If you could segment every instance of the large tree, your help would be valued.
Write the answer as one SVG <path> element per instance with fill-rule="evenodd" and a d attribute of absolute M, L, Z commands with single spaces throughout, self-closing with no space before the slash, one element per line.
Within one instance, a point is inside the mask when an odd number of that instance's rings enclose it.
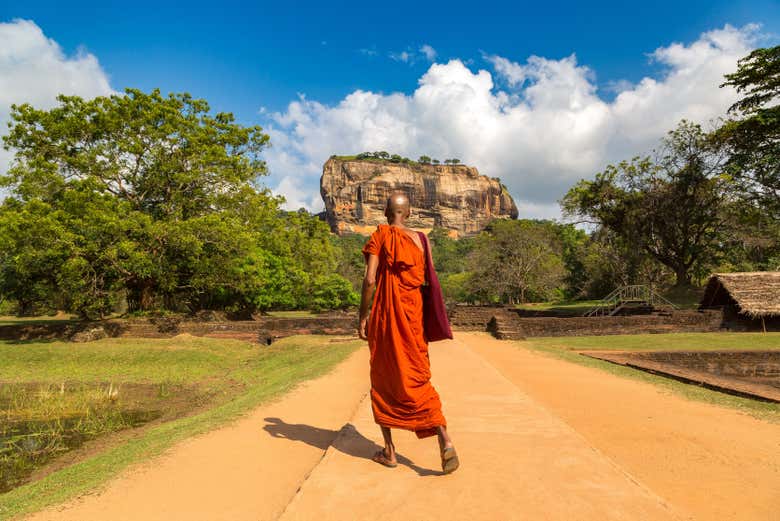
<path fill-rule="evenodd" d="M 554 223 L 525 220 L 495 220 L 476 238 L 470 257 L 471 270 L 470 285 L 471 291 L 486 300 L 497 300 L 511 303 L 524 302 L 533 299 L 545 300 L 553 297 L 554 291 L 561 286 L 565 275 L 564 264 L 562 258 L 562 245 Z"/>
<path fill-rule="evenodd" d="M 710 141 L 699 125 L 682 121 L 677 128 L 669 133 L 654 157 L 637 158 L 614 165 L 610 165 L 593 180 L 582 180 L 569 191 L 561 202 L 566 213 L 606 229 L 619 238 L 626 248 L 644 252 L 674 272 L 677 286 L 691 285 L 692 276 L 698 267 L 717 253 L 723 227 L 728 178 L 724 174 L 725 155 L 722 149 Z"/>
<path fill-rule="evenodd" d="M 715 139 L 727 146 L 730 153 L 727 170 L 738 181 L 743 193 L 766 212 L 775 220 L 780 219 L 780 103 L 780 45 L 772 48 L 757 49 L 739 61 L 737 71 L 726 76 L 726 80 L 721 86 L 733 86 L 743 97 L 728 110 L 731 117 L 714 135 Z"/>
<path fill-rule="evenodd" d="M 87 100 L 74 96 L 60 96 L 56 108 L 42 111 L 27 104 L 12 107 L 10 130 L 3 143 L 16 154 L 12 166 L 0 183 L 11 190 L 0 209 L 0 291 L 28 310 L 38 301 L 56 302 L 85 316 L 103 316 L 123 294 L 133 310 L 218 307 L 243 311 L 276 307 L 300 307 L 312 302 L 316 295 L 318 308 L 344 288 L 340 282 L 326 277 L 335 268 L 327 227 L 312 215 L 281 212 L 280 199 L 258 184 L 267 169 L 260 155 L 269 140 L 260 127 L 238 125 L 230 113 L 211 114 L 208 104 L 185 93 L 162 96 L 158 90 L 147 93 L 129 88 L 125 93 Z M 339 296 L 337 305 L 351 300 L 349 294 Z"/>
<path fill-rule="evenodd" d="M 159 299 L 192 298 L 204 290 L 204 284 L 230 284 L 231 264 L 251 248 L 243 208 L 251 204 L 276 211 L 277 201 L 266 192 L 252 188 L 251 183 L 266 172 L 259 154 L 269 139 L 259 127 L 245 127 L 235 123 L 231 114 L 210 115 L 208 103 L 185 94 L 162 96 L 157 89 L 148 94 L 130 88 L 123 94 L 85 100 L 76 96 L 58 96 L 59 106 L 43 111 L 27 104 L 12 107 L 10 130 L 3 143 L 16 154 L 12 166 L 0 182 L 12 190 L 2 218 L 13 220 L 18 209 L 49 207 L 63 227 L 73 236 L 67 261 L 56 272 L 58 288 L 69 294 L 75 308 L 87 314 L 100 314 L 112 305 L 108 296 L 124 287 L 131 306 L 147 310 L 159 303 Z M 20 244 L 30 232 L 20 228 L 11 239 Z M 34 279 L 46 280 L 46 272 L 31 274 Z"/>

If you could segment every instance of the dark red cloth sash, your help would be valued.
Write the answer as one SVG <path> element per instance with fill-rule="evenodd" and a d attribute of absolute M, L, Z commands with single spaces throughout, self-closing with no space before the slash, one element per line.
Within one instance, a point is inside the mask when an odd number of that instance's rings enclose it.
<path fill-rule="evenodd" d="M 423 301 L 423 328 L 426 341 L 430 342 L 453 338 L 441 289 L 439 281 L 433 265 L 429 242 L 426 234 L 422 232 L 418 232 L 425 251 L 426 261 L 425 272 L 427 284 L 422 287 Z"/>

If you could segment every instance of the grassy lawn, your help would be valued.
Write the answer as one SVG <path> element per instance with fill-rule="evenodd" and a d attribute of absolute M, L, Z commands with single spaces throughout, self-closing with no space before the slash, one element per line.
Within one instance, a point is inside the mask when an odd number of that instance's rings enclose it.
<path fill-rule="evenodd" d="M 182 335 L 171 339 L 111 339 L 81 344 L 59 342 L 29 343 L 0 342 L 0 462 L 15 457 L 14 449 L 29 448 L 29 443 L 14 445 L 14 437 L 19 437 L 19 426 L 39 428 L 31 439 L 39 440 L 44 435 L 48 446 L 74 436 L 82 441 L 147 422 L 138 435 L 102 449 L 73 464 L 0 494 L 0 520 L 37 510 L 97 487 L 132 463 L 157 455 L 178 441 L 209 430 L 235 418 L 252 408 L 289 390 L 304 380 L 324 374 L 354 351 L 362 343 L 350 340 L 331 342 L 329 337 L 311 335 L 285 338 L 265 348 L 234 340 L 202 338 Z M 46 463 L 17 459 L 9 465 Z M 56 453 L 69 449 L 69 445 L 61 443 Z"/>
<path fill-rule="evenodd" d="M 60 323 L 74 321 L 78 320 L 77 319 L 69 315 L 61 314 L 60 315 L 27 317 L 21 317 L 0 315 L 0 325 L 27 324 L 37 324 Z"/>
<path fill-rule="evenodd" d="M 582 314 L 599 304 L 600 300 L 583 300 L 579 301 L 544 302 L 536 303 L 528 303 L 515 305 L 519 309 L 525 309 L 535 311 L 544 311 L 559 312 L 567 314 Z"/>
<path fill-rule="evenodd" d="M 272 317 L 285 318 L 302 318 L 315 317 L 318 315 L 306 310 L 292 310 L 290 311 L 271 311 L 267 314 Z"/>
<path fill-rule="evenodd" d="M 570 337 L 556 337 L 534 338 L 516 343 L 520 347 L 580 365 L 604 371 L 617 376 L 642 381 L 656 386 L 664 390 L 692 400 L 735 409 L 763 420 L 780 423 L 780 404 L 764 402 L 732 395 L 681 382 L 628 367 L 580 355 L 577 350 L 623 350 L 627 351 L 666 350 L 763 349 L 780 350 L 780 333 L 716 333 L 687 333 Z"/>
<path fill-rule="evenodd" d="M 601 300 L 597 299 L 593 300 L 581 300 L 544 302 L 517 304 L 516 307 L 520 309 L 556 312 L 569 315 L 581 315 L 593 308 L 601 304 Z M 679 309 L 697 309 L 703 292 L 703 288 L 691 287 L 693 288 L 672 288 L 661 293 L 662 296 L 673 303 Z"/>
<path fill-rule="evenodd" d="M 629 351 L 672 350 L 676 351 L 691 350 L 780 350 L 780 333 L 718 333 L 682 333 L 590 336 L 568 337 L 555 337 L 533 338 L 533 343 L 539 346 L 568 350 L 618 350 Z"/>

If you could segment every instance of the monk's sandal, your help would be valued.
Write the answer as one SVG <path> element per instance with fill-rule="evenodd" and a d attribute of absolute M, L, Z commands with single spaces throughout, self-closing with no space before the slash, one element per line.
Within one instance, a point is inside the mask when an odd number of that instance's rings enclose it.
<path fill-rule="evenodd" d="M 454 447 L 449 447 L 442 449 L 441 454 L 442 470 L 444 474 L 449 474 L 455 471 L 459 466 L 459 459 Z"/>

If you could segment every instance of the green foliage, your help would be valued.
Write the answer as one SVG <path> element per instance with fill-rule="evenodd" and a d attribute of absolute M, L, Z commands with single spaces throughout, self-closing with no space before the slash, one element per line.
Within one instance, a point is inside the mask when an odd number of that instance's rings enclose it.
<path fill-rule="evenodd" d="M 269 141 L 260 127 L 245 127 L 235 123 L 232 114 L 210 114 L 208 104 L 183 93 L 163 97 L 157 89 L 148 94 L 130 88 L 124 94 L 85 100 L 75 96 L 59 96 L 59 105 L 50 110 L 38 110 L 27 104 L 12 107 L 12 125 L 4 144 L 15 152 L 14 164 L 0 182 L 12 191 L 0 208 L 0 294 L 17 301 L 23 314 L 54 306 L 74 311 L 85 317 L 98 318 L 110 313 L 124 297 L 131 311 L 162 309 L 186 311 L 205 307 L 244 310 L 302 307 L 308 303 L 314 282 L 336 268 L 327 225 L 305 212 L 280 212 L 281 200 L 256 183 L 267 171 L 259 155 Z"/>
<path fill-rule="evenodd" d="M 562 203 L 565 212 L 598 226 L 582 256 L 583 294 L 599 297 L 618 285 L 636 283 L 664 285 L 673 274 L 677 286 L 686 286 L 693 282 L 702 283 L 712 271 L 745 271 L 776 270 L 780 264 L 780 139 L 780 105 L 774 104 L 780 94 L 780 51 L 779 47 L 758 49 L 739 61 L 738 70 L 726 76 L 725 86 L 734 87 L 744 96 L 729 109 L 732 118 L 708 136 L 696 125 L 683 121 L 667 138 L 655 158 L 644 158 L 609 166 L 592 181 L 581 181 L 568 192 Z"/>
<path fill-rule="evenodd" d="M 360 291 L 365 271 L 365 261 L 362 250 L 367 238 L 358 234 L 347 234 L 340 236 L 333 234 L 331 239 L 335 256 L 336 268 L 336 273 L 340 275 L 350 282 L 355 291 Z"/>
<path fill-rule="evenodd" d="M 434 265 L 438 274 L 445 302 L 473 302 L 477 300 L 477 296 L 470 291 L 469 286 L 471 275 L 468 257 L 473 248 L 474 239 L 468 237 L 457 239 L 450 237 L 448 230 L 443 228 L 434 228 L 428 235 Z"/>
<path fill-rule="evenodd" d="M 673 275 L 664 265 L 659 263 L 642 250 L 634 247 L 633 243 L 604 228 L 600 228 L 591 234 L 582 254 L 581 261 L 582 273 L 578 274 L 578 280 L 584 280 L 586 284 L 580 289 L 582 297 L 600 299 L 618 287 L 626 285 L 640 284 L 658 287 L 667 286 L 673 282 Z"/>
<path fill-rule="evenodd" d="M 416 161 L 398 154 L 390 154 L 384 151 L 378 151 L 376 152 L 364 152 L 354 155 L 332 155 L 331 158 L 346 161 L 356 160 L 365 161 L 383 162 L 387 161 L 393 163 L 398 163 L 412 165 L 422 165 L 439 164 L 440 160 L 432 159 L 428 155 L 423 155 Z M 461 161 L 457 159 L 447 159 L 444 164 L 457 164 Z"/>
<path fill-rule="evenodd" d="M 568 299 L 585 295 L 585 289 L 588 283 L 584 260 L 587 254 L 590 242 L 587 233 L 571 224 L 557 225 L 555 230 L 561 243 L 562 249 L 561 256 L 566 274 L 564 278 L 563 296 Z"/>
<path fill-rule="evenodd" d="M 442 228 L 434 228 L 428 235 L 434 264 L 438 272 L 449 273 L 459 273 L 468 270 L 467 258 L 473 247 L 473 239 L 469 238 L 453 239 L 449 234 L 449 230 Z"/>
<path fill-rule="evenodd" d="M 562 201 L 562 206 L 568 214 L 583 218 L 608 230 L 622 241 L 628 249 L 638 249 L 673 271 L 676 277 L 676 285 L 690 285 L 695 271 L 716 254 L 723 231 L 725 202 L 729 181 L 725 175 L 721 150 L 712 144 L 698 125 L 684 121 L 664 139 L 655 159 L 639 158 L 609 166 L 592 181 L 582 180 L 569 191 Z"/>
<path fill-rule="evenodd" d="M 321 311 L 327 309 L 345 309 L 359 305 L 359 297 L 348 280 L 336 274 L 318 276 L 314 280 L 311 289 L 310 300 L 307 308 L 316 311 Z"/>
<path fill-rule="evenodd" d="M 548 221 L 516 220 L 506 220 L 500 219 L 492 222 L 485 231 L 476 237 L 474 247 L 469 257 L 471 271 L 470 290 L 482 300 L 488 302 L 504 302 L 513 303 L 531 300 L 548 300 L 554 297 L 565 276 L 564 262 L 562 258 L 563 246 L 559 237 L 556 224 Z"/>
<path fill-rule="evenodd" d="M 18 313 L 18 305 L 16 301 L 0 297 L 0 317 L 6 316 L 17 315 Z"/>
<path fill-rule="evenodd" d="M 440 284 L 445 302 L 450 303 L 474 303 L 478 301 L 478 296 L 471 292 L 471 279 L 473 275 L 470 271 L 462 271 L 464 272 L 446 273 L 438 273 Z"/>
<path fill-rule="evenodd" d="M 713 135 L 713 140 L 726 146 L 730 155 L 727 165 L 729 174 L 737 180 L 742 196 L 775 218 L 780 220 L 780 106 L 776 102 L 780 94 L 780 45 L 772 48 L 756 49 L 738 62 L 738 71 L 727 75 L 723 86 L 735 87 L 742 96 L 728 111 L 737 118 L 728 120 Z"/>
<path fill-rule="evenodd" d="M 59 386 L 63 378 L 84 382 L 112 382 L 119 385 L 136 382 L 166 384 L 173 382 L 206 390 L 212 399 L 204 409 L 183 417 L 157 424 L 88 458 L 4 494 L 0 494 L 0 519 L 10 519 L 59 503 L 94 489 L 134 463 L 149 460 L 178 442 L 218 427 L 263 403 L 292 389 L 303 381 L 324 374 L 361 346 L 359 342 L 329 342 L 323 336 L 298 336 L 283 339 L 261 350 L 240 341 L 208 338 L 176 339 L 108 339 L 76 346 L 59 342 L 0 345 L 0 381 L 17 381 L 52 382 Z"/>
<path fill-rule="evenodd" d="M 520 300 L 518 285 L 514 289 L 507 285 L 507 268 L 499 266 L 501 259 L 506 259 L 507 265 L 517 268 L 534 264 L 526 255 L 545 252 L 527 276 L 519 277 L 532 288 L 524 290 L 523 298 L 527 301 L 579 298 L 593 296 L 602 297 L 614 288 L 592 287 L 601 274 L 597 269 L 604 269 L 604 263 L 598 256 L 595 248 L 597 241 L 586 232 L 570 224 L 560 224 L 549 221 L 499 221 L 490 225 L 486 231 L 478 236 L 453 239 L 444 228 L 434 228 L 429 234 L 433 258 L 446 302 L 495 303 Z M 614 283 L 611 278 L 605 285 Z M 522 250 L 520 254 L 512 252 Z"/>
<path fill-rule="evenodd" d="M 189 94 L 173 94 L 165 99 L 157 89 L 148 94 L 128 88 L 124 94 L 85 100 L 76 96 L 58 96 L 59 106 L 49 110 L 38 110 L 28 104 L 12 106 L 10 133 L 4 137 L 5 145 L 15 150 L 15 161 L 4 180 L 22 200 L 38 198 L 48 201 L 58 198 L 64 189 L 80 187 L 102 194 L 110 194 L 129 203 L 132 209 L 152 215 L 183 219 L 213 211 L 213 206 L 222 207 L 230 203 L 232 192 L 265 172 L 265 165 L 258 155 L 268 142 L 268 137 L 260 127 L 246 127 L 236 124 L 231 114 L 221 113 L 211 116 L 206 101 L 193 99 Z"/>
<path fill-rule="evenodd" d="M 721 86 L 733 86 L 744 96 L 732 106 L 729 110 L 744 113 L 754 113 L 760 110 L 768 103 L 774 100 L 780 92 L 780 45 L 770 48 L 760 48 L 753 51 L 747 56 L 738 61 L 738 71 L 725 75 L 726 81 Z"/>

